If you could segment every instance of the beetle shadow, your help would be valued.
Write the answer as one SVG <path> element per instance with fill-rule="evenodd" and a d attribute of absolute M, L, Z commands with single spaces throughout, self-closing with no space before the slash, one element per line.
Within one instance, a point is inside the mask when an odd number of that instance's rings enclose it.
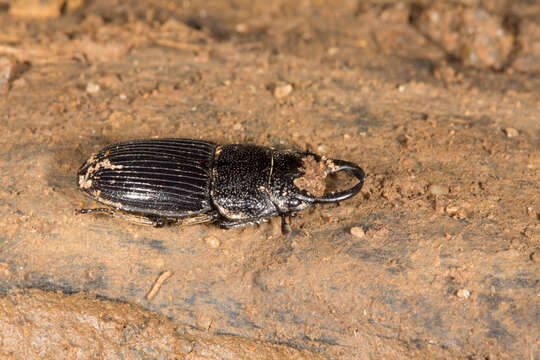
<path fill-rule="evenodd" d="M 107 137 L 95 137 L 94 141 L 89 141 L 85 143 L 81 143 L 74 145 L 68 142 L 60 142 L 56 147 L 52 149 L 53 154 L 50 166 L 46 175 L 46 181 L 49 188 L 58 196 L 63 197 L 70 202 L 77 201 L 82 201 L 85 197 L 78 196 L 77 173 L 80 167 L 91 155 L 111 142 Z"/>

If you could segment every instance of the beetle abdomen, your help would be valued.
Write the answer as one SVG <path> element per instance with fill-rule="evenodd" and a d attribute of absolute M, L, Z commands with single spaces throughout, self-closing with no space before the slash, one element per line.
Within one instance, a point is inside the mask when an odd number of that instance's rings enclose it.
<path fill-rule="evenodd" d="M 212 209 L 210 198 L 211 174 L 212 163 L 216 145 L 206 141 L 183 139 L 152 139 L 128 142 L 109 146 L 92 156 L 81 168 L 78 173 L 79 187 L 96 200 L 118 209 L 137 213 L 170 217 L 184 217 L 207 212 Z"/>

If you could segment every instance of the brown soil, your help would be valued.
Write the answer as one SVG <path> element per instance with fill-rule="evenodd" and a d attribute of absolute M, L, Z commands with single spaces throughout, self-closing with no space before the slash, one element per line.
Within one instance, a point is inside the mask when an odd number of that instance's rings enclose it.
<path fill-rule="evenodd" d="M 84 359 L 111 358 L 134 359 L 268 359 L 324 359 L 321 355 L 314 354 L 306 350 L 299 350 L 286 346 L 245 339 L 229 335 L 213 335 L 180 325 L 162 316 L 143 309 L 139 306 L 97 298 L 89 294 L 66 295 L 38 290 L 30 290 L 21 292 L 14 292 L 0 299 L 0 326 L 4 335 L 0 355 L 4 357 L 15 357 L 29 359 L 36 358 L 67 359 L 71 358 Z"/>
<path fill-rule="evenodd" d="M 0 353 L 9 358 L 253 358 L 257 358 L 416 359 L 540 359 L 540 22 L 540 3 L 533 1 L 262 1 L 76 1 L 0 0 L 0 259 Z M 74 215 L 74 209 L 95 206 L 77 187 L 76 170 L 91 154 L 110 143 L 149 137 L 203 138 L 220 143 L 250 143 L 303 150 L 360 164 L 368 175 L 361 195 L 342 203 L 311 208 L 292 220 L 292 234 L 281 236 L 280 218 L 265 224 L 227 231 L 208 225 L 154 229 L 99 215 Z"/>

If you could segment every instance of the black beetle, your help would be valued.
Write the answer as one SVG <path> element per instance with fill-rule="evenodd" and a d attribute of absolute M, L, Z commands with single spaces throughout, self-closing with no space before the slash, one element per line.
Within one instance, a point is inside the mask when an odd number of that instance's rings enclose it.
<path fill-rule="evenodd" d="M 287 217 L 314 204 L 338 202 L 350 198 L 359 192 L 363 184 L 365 175 L 362 169 L 354 163 L 326 158 L 312 153 L 281 150 L 261 146 L 237 144 L 221 146 L 207 141 L 187 139 L 151 139 L 126 142 L 108 146 L 91 157 L 78 171 L 78 185 L 88 196 L 112 208 L 82 209 L 78 213 L 102 212 L 126 218 L 137 223 L 159 227 L 170 224 L 190 224 L 216 221 L 221 227 L 229 228 L 262 221 L 280 214 L 284 233 L 288 231 Z M 358 179 L 358 183 L 345 191 L 325 192 L 325 176 L 345 170 Z"/>

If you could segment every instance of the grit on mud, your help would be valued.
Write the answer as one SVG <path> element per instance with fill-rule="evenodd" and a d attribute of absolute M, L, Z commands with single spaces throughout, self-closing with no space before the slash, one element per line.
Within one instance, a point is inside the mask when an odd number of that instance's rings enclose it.
<path fill-rule="evenodd" d="M 332 1 L 166 1 L 0 0 L 0 222 L 0 356 L 11 358 L 113 358 L 404 359 L 540 359 L 540 22 L 540 4 L 533 1 Z M 282 236 L 280 218 L 255 226 L 225 231 L 209 224 L 153 229 L 101 215 L 74 215 L 75 209 L 97 206 L 77 188 L 77 169 L 91 154 L 109 144 L 139 138 L 197 138 L 222 143 L 247 143 L 308 151 L 360 164 L 368 176 L 360 195 L 341 203 L 313 207 L 291 220 L 292 233 Z"/>

